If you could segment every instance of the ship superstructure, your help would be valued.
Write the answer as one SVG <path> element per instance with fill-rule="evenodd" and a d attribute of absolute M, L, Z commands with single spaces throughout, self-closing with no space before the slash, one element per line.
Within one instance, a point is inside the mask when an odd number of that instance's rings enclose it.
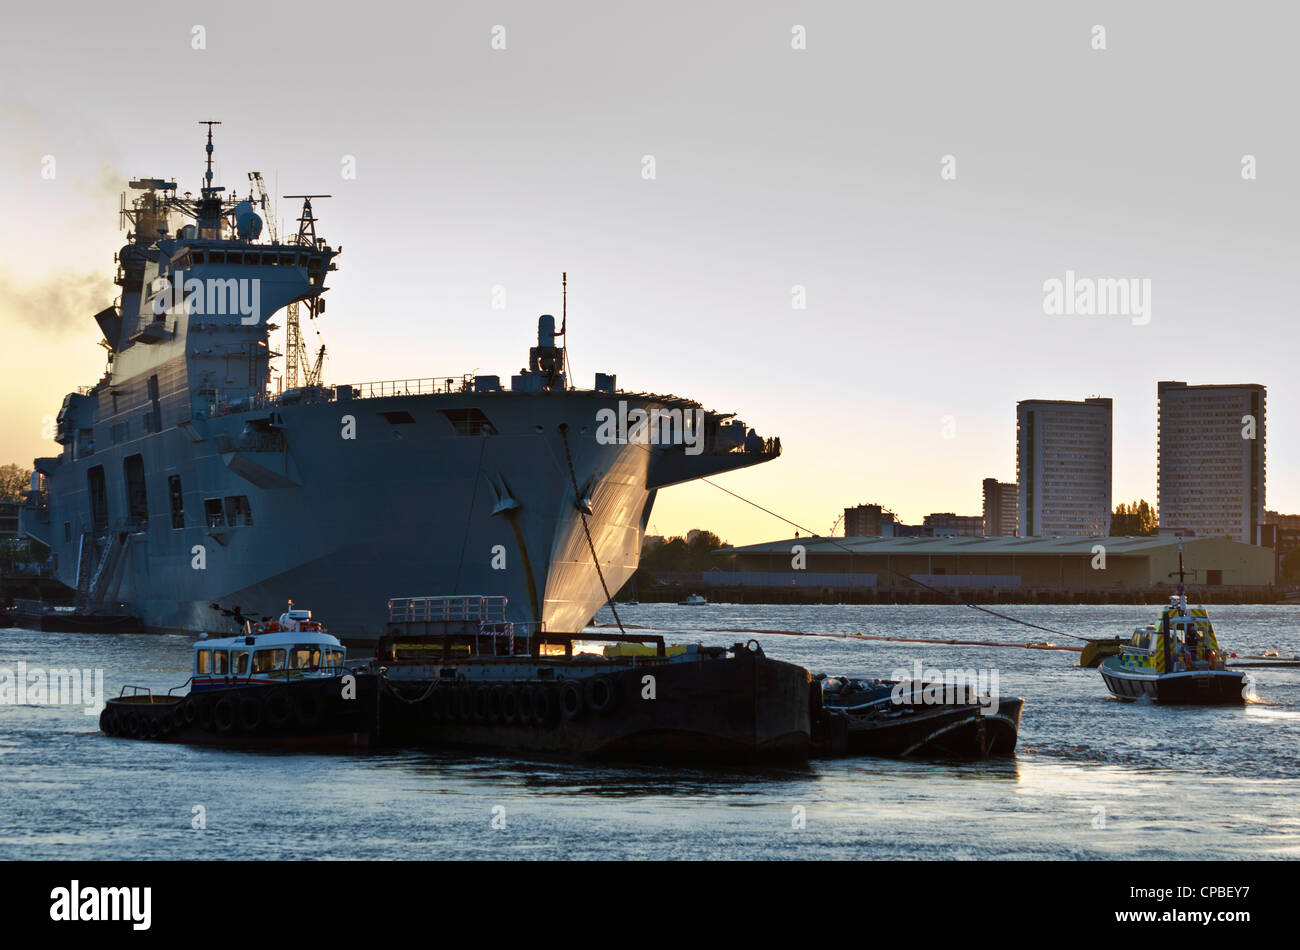
<path fill-rule="evenodd" d="M 383 606 L 394 593 L 472 594 L 487 590 L 506 595 L 516 620 L 558 631 L 578 632 L 635 570 L 655 493 L 663 487 L 770 460 L 780 454 L 779 440 L 762 439 L 732 415 L 709 412 L 687 398 L 618 391 L 613 375 L 598 374 L 592 390 L 576 389 L 568 379 L 563 325 L 543 314 L 527 367 L 504 385 L 498 376 L 472 375 L 322 386 L 319 360 L 303 386 L 273 387 L 270 317 L 285 309 L 290 320 L 287 358 L 298 360 L 297 311 L 318 317 L 339 252 L 317 234 L 311 194 L 303 199 L 297 235 L 262 240 L 265 190 L 239 200 L 213 184 L 211 122 L 203 184 L 196 199 L 166 179 L 132 180 L 133 200 L 121 210 L 130 238 L 118 253 L 119 300 L 95 315 L 110 362 L 103 380 L 65 398 L 57 418 L 58 455 L 37 460 L 21 528 L 51 548 L 58 577 L 74 589 L 81 612 L 129 611 L 152 630 L 199 632 L 213 625 L 213 604 L 236 605 L 247 615 L 274 615 L 288 596 L 317 605 L 343 640 L 372 640 L 384 632 Z"/>

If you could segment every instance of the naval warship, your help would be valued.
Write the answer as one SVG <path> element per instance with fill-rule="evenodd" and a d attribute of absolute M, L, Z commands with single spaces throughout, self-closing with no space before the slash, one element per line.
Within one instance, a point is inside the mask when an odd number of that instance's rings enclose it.
<path fill-rule="evenodd" d="M 60 454 L 38 459 L 21 517 L 22 531 L 50 547 L 55 571 L 84 614 L 129 613 L 152 632 L 201 632 L 215 625 L 214 608 L 271 616 L 291 597 L 319 608 L 343 642 L 372 642 L 384 633 L 384 605 L 396 594 L 505 596 L 514 621 L 553 631 L 578 632 L 635 571 L 652 506 L 659 489 L 774 459 L 780 440 L 761 438 L 731 413 L 714 412 L 687 398 L 619 390 L 611 374 L 597 374 L 591 390 L 572 384 L 564 344 L 566 322 L 542 314 L 526 367 L 508 381 L 485 375 L 325 385 L 301 341 L 300 313 L 314 320 L 325 312 L 326 281 L 342 251 L 318 236 L 313 194 L 283 196 L 302 201 L 297 233 L 277 237 L 262 175 L 250 171 L 248 197 L 229 194 L 213 180 L 213 125 L 207 123 L 206 165 L 199 194 L 178 193 L 176 181 L 146 177 L 129 182 L 119 213 L 128 240 L 116 256 L 119 298 L 95 315 L 108 361 L 102 380 L 65 397 L 53 428 Z M 285 354 L 271 348 L 272 317 L 285 311 Z"/>

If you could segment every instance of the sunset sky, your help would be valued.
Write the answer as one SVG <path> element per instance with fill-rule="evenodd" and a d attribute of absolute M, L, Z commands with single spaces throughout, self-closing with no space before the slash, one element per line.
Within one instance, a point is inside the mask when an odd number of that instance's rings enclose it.
<path fill-rule="evenodd" d="M 1183 3 L 865 5 L 851 12 L 817 3 L 693 4 L 437 3 L 426 8 L 172 3 L 132 17 L 111 4 L 70 15 L 35 4 L 9 10 L 0 44 L 0 328 L 0 464 L 55 453 L 41 431 L 67 391 L 97 381 L 105 364 L 92 314 L 112 301 L 118 198 L 129 176 L 176 176 L 182 191 L 200 188 L 204 119 L 215 119 L 218 183 L 246 192 L 246 171 L 260 169 L 277 195 L 322 192 L 320 233 L 343 250 L 318 330 L 329 349 L 327 383 L 519 371 L 542 312 L 560 313 L 560 271 L 569 272 L 570 360 L 580 386 L 609 371 L 622 388 L 690 396 L 782 439 L 785 457 L 718 482 L 823 533 L 846 505 L 877 501 L 912 522 L 935 510 L 979 514 L 981 478 L 1014 479 L 1017 399 L 1114 397 L 1114 502 L 1155 498 L 1156 380 L 1267 385 L 1267 507 L 1300 512 L 1300 385 L 1296 368 L 1300 140 L 1292 117 L 1300 67 L 1293 50 L 1300 14 L 1242 4 L 1228 20 Z M 705 526 L 736 544 L 787 536 L 792 529 L 700 482 L 660 493 L 650 529 L 662 535 Z M 1045 315 L 1043 283 L 1076 275 L 1151 280 L 1151 317 Z M 1105 25 L 1106 50 L 1092 49 L 1093 26 Z M 507 309 L 491 308 L 494 285 L 507 290 Z M 806 28 L 806 49 L 791 49 L 794 26 Z M 1257 179 L 1242 179 L 1245 155 L 1255 156 Z M 945 155 L 955 159 L 956 180 L 940 178 Z M 806 309 L 792 308 L 793 287 L 806 288 Z M 206 49 L 192 49 L 195 25 L 203 26 Z M 347 155 L 355 158 L 355 180 L 340 175 Z M 45 156 L 54 156 L 55 178 L 41 177 Z M 491 48 L 499 24 L 507 48 Z"/>

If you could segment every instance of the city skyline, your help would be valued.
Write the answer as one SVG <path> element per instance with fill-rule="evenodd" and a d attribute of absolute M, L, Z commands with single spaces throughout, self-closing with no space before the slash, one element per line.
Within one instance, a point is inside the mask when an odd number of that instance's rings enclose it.
<path fill-rule="evenodd" d="M 246 191 L 245 171 L 261 169 L 276 196 L 321 191 L 321 233 L 344 248 L 319 330 L 329 349 L 325 378 L 339 382 L 515 371 L 529 347 L 538 314 L 560 312 L 559 273 L 569 272 L 570 358 L 579 386 L 608 371 L 627 389 L 678 393 L 739 416 L 785 449 L 781 460 L 725 476 L 718 483 L 820 533 L 867 489 L 911 523 L 934 511 L 980 512 L 982 479 L 1015 477 L 1015 400 L 1106 394 L 1115 401 L 1113 502 L 1156 498 L 1156 382 L 1172 377 L 1204 382 L 1260 379 L 1268 388 L 1273 427 L 1268 508 L 1300 511 L 1300 445 L 1290 436 L 1300 418 L 1300 390 L 1288 368 L 1294 276 L 1296 198 L 1283 171 L 1299 157 L 1297 132 L 1276 120 L 1288 101 L 1286 29 L 1262 37 L 1236 24 L 1192 18 L 1178 24 L 1179 44 L 1161 42 L 1170 24 L 1156 9 L 1109 13 L 1110 49 L 1091 49 L 1089 21 L 1024 4 L 1016 17 L 955 8 L 937 24 L 916 10 L 844 11 L 831 18 L 767 3 L 743 19 L 687 7 L 626 37 L 605 17 L 555 17 L 521 4 L 493 10 L 411 11 L 402 31 L 360 22 L 341 50 L 329 25 L 236 3 L 208 17 L 206 50 L 191 49 L 189 12 L 163 11 L 154 61 L 186 106 L 141 123 L 114 84 L 85 81 L 112 72 L 134 29 L 111 10 L 91 9 L 59 26 L 57 39 L 78 49 L 77 68 L 6 88 L 0 108 L 9 132 L 0 170 L 10 218 L 24 223 L 0 236 L 0 320 L 9 344 L 0 358 L 0 461 L 25 465 L 56 448 L 42 434 L 65 393 L 96 382 L 104 366 L 92 315 L 111 302 L 117 197 L 130 176 L 168 175 L 195 192 L 203 163 L 201 119 L 215 119 L 218 183 Z M 674 536 L 700 526 L 740 545 L 773 537 L 789 527 L 703 483 L 660 492 L 648 530 Z M 287 113 L 266 98 L 260 69 L 234 69 L 212 84 L 211 64 L 235 61 L 255 33 L 268 48 L 318 47 L 317 69 L 338 78 L 330 96 Z M 1070 277 L 1150 280 L 1142 317 L 1045 311 L 1045 284 Z M 53 26 L 36 10 L 16 10 L 6 52 L 10 71 L 46 76 Z M 1100 118 L 1093 133 L 1055 118 L 1083 103 Z M 807 26 L 807 48 L 791 49 L 792 24 Z M 507 49 L 490 47 L 495 24 L 507 27 Z M 1258 177 L 1242 178 L 1244 155 L 1258 159 Z M 1251 95 L 1235 93 L 1248 62 Z M 57 161 L 57 176 L 41 177 L 46 155 Z M 339 173 L 346 156 L 355 159 L 355 179 Z M 279 219 L 291 220 L 294 202 L 279 201 Z"/>

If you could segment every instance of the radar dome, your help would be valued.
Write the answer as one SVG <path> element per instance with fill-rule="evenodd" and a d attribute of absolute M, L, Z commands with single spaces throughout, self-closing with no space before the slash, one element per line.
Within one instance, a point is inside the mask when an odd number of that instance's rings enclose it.
<path fill-rule="evenodd" d="M 240 201 L 232 212 L 235 219 L 237 237 L 241 240 L 256 240 L 260 236 L 263 224 L 261 217 L 255 212 L 251 203 L 247 201 Z"/>

